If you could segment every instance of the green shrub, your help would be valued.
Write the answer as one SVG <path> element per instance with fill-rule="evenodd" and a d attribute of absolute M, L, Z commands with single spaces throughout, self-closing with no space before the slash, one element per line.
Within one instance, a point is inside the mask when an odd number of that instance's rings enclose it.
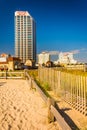
<path fill-rule="evenodd" d="M 47 82 L 42 85 L 43 87 L 46 91 L 50 91 L 51 89 L 48 83 Z"/>

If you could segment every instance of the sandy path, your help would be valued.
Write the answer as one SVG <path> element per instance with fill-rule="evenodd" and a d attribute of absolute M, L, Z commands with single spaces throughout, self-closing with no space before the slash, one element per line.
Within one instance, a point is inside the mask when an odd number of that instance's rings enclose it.
<path fill-rule="evenodd" d="M 47 124 L 47 107 L 46 105 L 38 93 L 34 90 L 29 90 L 29 86 L 28 88 L 26 81 L 22 80 L 0 80 L 0 130 L 59 130 L 58 125 L 55 121 L 55 123 Z"/>

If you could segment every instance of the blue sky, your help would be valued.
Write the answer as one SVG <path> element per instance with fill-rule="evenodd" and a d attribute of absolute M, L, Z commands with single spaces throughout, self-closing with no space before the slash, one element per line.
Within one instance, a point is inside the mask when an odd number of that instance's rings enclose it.
<path fill-rule="evenodd" d="M 0 53 L 4 52 L 7 53 L 14 55 L 14 48 L 15 44 L 14 37 L 14 12 L 18 10 L 28 11 L 35 20 L 36 21 L 37 35 L 37 53 L 39 53 L 45 50 L 50 51 L 56 51 L 61 52 L 59 51 L 66 52 L 73 51 L 75 55 L 74 54 L 75 58 L 81 61 L 87 62 L 87 0 L 0 0 Z"/>

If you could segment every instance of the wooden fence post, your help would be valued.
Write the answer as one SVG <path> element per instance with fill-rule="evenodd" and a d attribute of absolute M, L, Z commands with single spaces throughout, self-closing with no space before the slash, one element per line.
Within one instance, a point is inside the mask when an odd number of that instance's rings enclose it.
<path fill-rule="evenodd" d="M 32 79 L 30 77 L 29 82 L 30 89 L 32 89 Z"/>
<path fill-rule="evenodd" d="M 26 80 L 26 69 L 24 69 L 24 76 Z"/>
<path fill-rule="evenodd" d="M 6 71 L 6 76 L 5 74 L 7 80 L 7 69 Z"/>
<path fill-rule="evenodd" d="M 55 120 L 54 116 L 51 111 L 51 105 L 54 105 L 55 104 L 53 100 L 50 98 L 47 99 L 48 112 L 48 117 L 47 122 L 49 123 L 54 122 L 54 118 Z"/>

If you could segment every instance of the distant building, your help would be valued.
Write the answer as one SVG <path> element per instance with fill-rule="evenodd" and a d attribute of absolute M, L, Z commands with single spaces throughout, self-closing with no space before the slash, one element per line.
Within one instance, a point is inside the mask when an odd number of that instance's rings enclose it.
<path fill-rule="evenodd" d="M 50 54 L 47 52 L 43 52 L 40 54 L 38 54 L 38 63 L 39 65 L 46 64 L 47 61 L 50 61 Z"/>
<path fill-rule="evenodd" d="M 3 58 L 4 56 L 5 58 L 9 56 L 8 54 L 2 53 L 0 56 L 1 57 Z"/>
<path fill-rule="evenodd" d="M 20 58 L 23 63 L 24 63 L 28 60 L 31 59 L 35 61 L 36 61 L 36 27 L 34 19 L 32 18 L 30 14 L 26 11 L 16 11 L 15 14 L 15 56 Z"/>
<path fill-rule="evenodd" d="M 18 65 L 19 63 L 20 65 L 21 60 L 19 58 L 8 56 L 10 55 L 4 55 L 4 58 L 2 54 L 1 53 L 0 60 L 0 69 L 4 69 L 3 70 L 7 68 L 8 70 L 12 70 L 17 69 Z"/>
<path fill-rule="evenodd" d="M 28 60 L 25 62 L 25 66 L 34 67 L 35 67 L 35 61 L 33 60 Z"/>
<path fill-rule="evenodd" d="M 0 57 L 0 62 L 6 62 L 7 61 L 7 57 Z"/>
<path fill-rule="evenodd" d="M 58 61 L 59 63 L 68 64 L 76 64 L 77 62 L 78 61 L 74 60 L 73 55 L 74 54 L 69 52 L 67 53 L 62 53 L 62 51 L 59 55 L 59 60 Z"/>

